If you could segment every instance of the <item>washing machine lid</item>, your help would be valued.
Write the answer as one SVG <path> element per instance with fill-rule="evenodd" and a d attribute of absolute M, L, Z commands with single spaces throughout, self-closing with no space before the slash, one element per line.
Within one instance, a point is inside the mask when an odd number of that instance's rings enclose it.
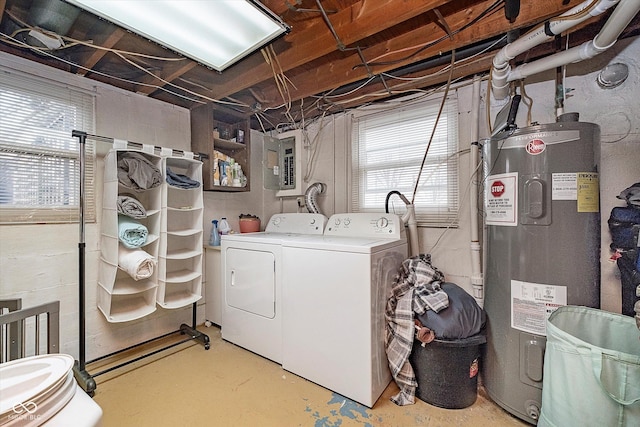
<path fill-rule="evenodd" d="M 369 254 L 388 249 L 397 246 L 406 245 L 406 239 L 393 239 L 369 237 L 325 236 L 299 236 L 296 238 L 289 239 L 283 242 L 283 247 L 309 249 L 344 252 Z"/>
<path fill-rule="evenodd" d="M 65 354 L 51 354 L 28 357 L 0 364 L 0 377 L 2 381 L 0 385 L 0 424 L 13 418 L 24 411 L 29 411 L 43 407 L 47 401 L 59 404 L 64 400 L 68 401 L 71 397 L 76 385 L 74 380 L 70 382 L 69 378 L 73 378 L 71 371 L 75 361 L 72 356 Z M 65 399 L 59 399 L 62 395 Z"/>
<path fill-rule="evenodd" d="M 406 243 L 406 235 L 401 218 L 394 214 L 368 213 L 344 213 L 331 215 L 328 221 L 323 236 L 301 236 L 291 237 L 283 242 L 283 247 L 291 247 L 311 249 L 359 253 L 373 253 Z"/>

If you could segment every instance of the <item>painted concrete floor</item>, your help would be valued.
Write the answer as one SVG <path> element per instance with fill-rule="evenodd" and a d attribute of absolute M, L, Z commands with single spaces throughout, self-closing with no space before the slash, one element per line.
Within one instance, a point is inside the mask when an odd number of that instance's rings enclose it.
<path fill-rule="evenodd" d="M 279 365 L 223 340 L 217 327 L 201 329 L 211 338 L 211 348 L 207 350 L 200 344 L 189 342 L 127 366 L 95 377 L 97 384 L 94 400 L 103 408 L 103 427 L 143 426 L 222 426 L 281 427 L 298 426 L 321 427 L 351 427 L 472 426 L 477 427 L 530 426 L 492 403 L 480 387 L 477 401 L 469 408 L 452 410 L 435 407 L 416 399 L 417 404 L 401 407 L 396 405 L 388 399 L 399 390 L 393 381 L 371 409 L 361 405 L 286 371 Z M 89 373 L 93 375 L 105 369 L 96 365 L 87 365 Z"/>

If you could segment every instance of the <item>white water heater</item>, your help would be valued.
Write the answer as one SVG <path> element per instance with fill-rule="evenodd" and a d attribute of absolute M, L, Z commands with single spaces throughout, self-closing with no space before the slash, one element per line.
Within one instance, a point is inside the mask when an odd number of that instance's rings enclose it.
<path fill-rule="evenodd" d="M 600 235 L 599 192 L 596 149 L 600 133 L 598 125 L 573 121 L 534 126 L 496 135 L 483 145 L 486 243 L 484 272 L 485 284 L 485 308 L 487 315 L 487 343 L 483 360 L 483 383 L 490 397 L 507 411 L 532 424 L 536 423 L 540 411 L 544 354 L 546 341 L 546 319 L 558 307 L 564 305 L 600 306 Z"/>

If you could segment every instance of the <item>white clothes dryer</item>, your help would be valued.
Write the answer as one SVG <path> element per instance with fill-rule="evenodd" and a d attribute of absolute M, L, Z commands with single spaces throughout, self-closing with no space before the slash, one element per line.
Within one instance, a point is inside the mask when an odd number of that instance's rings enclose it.
<path fill-rule="evenodd" d="M 29 426 L 64 427 L 68 426 L 89 427 L 100 427 L 102 418 L 102 409 L 77 384 L 72 370 L 74 363 L 73 357 L 66 354 L 49 354 L 22 358 L 0 364 L 0 425 L 25 427 Z"/>
<path fill-rule="evenodd" d="M 285 213 L 273 215 L 269 221 L 264 232 L 223 235 L 221 241 L 221 263 L 223 290 L 223 307 L 222 338 L 278 363 L 282 362 L 282 309 L 281 292 L 282 270 L 282 246 L 283 242 L 301 235 L 322 235 L 327 219 L 324 215 L 308 213 Z"/>
<path fill-rule="evenodd" d="M 282 253 L 284 275 L 282 288 L 283 298 L 283 368 L 371 408 L 391 381 L 384 343 L 385 329 L 385 306 L 395 277 L 408 252 L 403 222 L 397 215 L 385 214 L 351 213 L 333 215 L 328 221 L 323 237 L 310 236 L 283 242 Z"/>

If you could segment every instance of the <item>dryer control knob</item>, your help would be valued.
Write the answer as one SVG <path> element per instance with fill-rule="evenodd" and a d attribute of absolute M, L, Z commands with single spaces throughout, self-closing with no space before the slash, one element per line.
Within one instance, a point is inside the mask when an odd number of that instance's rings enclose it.
<path fill-rule="evenodd" d="M 384 217 L 380 217 L 376 222 L 377 227 L 381 228 L 385 228 L 388 226 L 389 222 L 388 218 Z"/>
<path fill-rule="evenodd" d="M 334 223 L 336 224 L 334 225 L 339 225 L 341 221 L 340 220 L 339 218 L 335 218 Z"/>

